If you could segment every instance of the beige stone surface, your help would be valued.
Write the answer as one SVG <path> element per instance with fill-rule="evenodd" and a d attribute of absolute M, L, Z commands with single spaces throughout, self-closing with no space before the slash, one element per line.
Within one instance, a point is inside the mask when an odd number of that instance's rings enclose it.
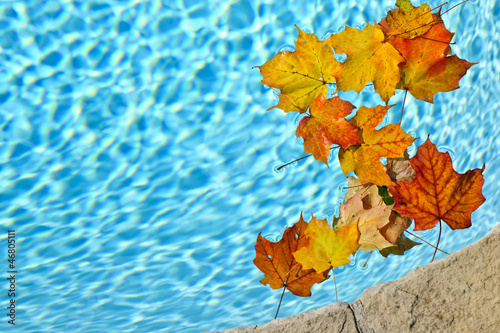
<path fill-rule="evenodd" d="M 298 333 L 321 332 L 358 333 L 354 319 L 353 313 L 348 303 L 342 302 L 338 302 L 318 309 L 303 313 L 290 317 L 274 320 L 264 325 L 245 327 L 238 327 L 223 331 L 226 333 L 268 332 L 277 333 L 287 333 L 289 332 Z"/>
<path fill-rule="evenodd" d="M 325 307 L 286 318 L 282 318 L 261 326 L 238 327 L 223 331 L 227 333 L 268 332 L 330 332 L 347 333 L 353 332 L 372 333 L 399 332 L 426 333 L 431 332 L 448 333 L 500 333 L 500 225 L 496 225 L 490 233 L 477 242 L 458 251 L 449 256 L 422 267 L 418 267 L 399 280 L 380 284 L 368 289 L 353 303 L 334 303 Z"/>

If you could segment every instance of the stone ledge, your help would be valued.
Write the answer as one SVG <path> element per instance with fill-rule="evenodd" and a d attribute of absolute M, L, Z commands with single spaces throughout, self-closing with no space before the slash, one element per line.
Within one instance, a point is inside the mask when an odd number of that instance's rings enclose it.
<path fill-rule="evenodd" d="M 350 304 L 343 302 L 336 303 L 314 310 L 289 317 L 275 320 L 264 325 L 234 328 L 222 331 L 226 333 L 269 332 L 276 333 L 280 332 L 307 333 L 317 332 L 360 333 L 410 332 L 471 333 L 475 332 L 488 333 L 500 333 L 500 225 L 496 225 L 485 237 L 445 258 L 415 269 L 402 278 L 391 282 L 381 283 L 364 291 L 358 299 Z"/>

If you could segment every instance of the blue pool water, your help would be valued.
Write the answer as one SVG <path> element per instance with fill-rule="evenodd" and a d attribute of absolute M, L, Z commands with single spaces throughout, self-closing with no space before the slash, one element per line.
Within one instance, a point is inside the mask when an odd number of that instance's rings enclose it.
<path fill-rule="evenodd" d="M 310 158 L 277 172 L 277 166 L 304 155 L 301 142 L 294 136 L 298 114 L 266 109 L 276 104 L 274 92 L 260 84 L 262 77 L 254 66 L 263 64 L 281 50 L 292 48 L 297 35 L 294 25 L 323 37 L 348 25 L 358 27 L 383 17 L 394 1 L 316 1 L 86 0 L 4 1 L 0 1 L 0 196 L 2 277 L 7 274 L 7 229 L 17 231 L 17 315 L 15 328 L 6 323 L 7 282 L 2 283 L 1 331 L 38 332 L 202 332 L 272 321 L 281 293 L 259 283 L 263 275 L 253 264 L 255 241 L 259 232 L 273 241 L 303 213 L 331 219 L 343 197 L 346 180 L 334 159 L 330 168 Z M 444 16 L 450 31 L 456 31 L 454 53 L 476 63 L 462 80 L 460 90 L 436 95 L 435 104 L 407 99 L 402 127 L 419 138 L 410 151 L 411 156 L 429 134 L 442 151 L 449 151 L 458 172 L 486 165 L 483 194 L 488 200 L 472 215 L 473 227 L 452 232 L 445 226 L 440 247 L 451 253 L 483 237 L 498 222 L 500 165 L 500 4 L 494 0 L 467 3 Z M 434 249 L 422 245 L 401 257 L 373 255 L 365 268 L 366 253 L 359 254 L 350 266 L 335 270 L 340 301 L 354 301 L 367 287 L 403 276 L 416 267 L 429 263 Z M 313 287 L 313 297 L 299 298 L 285 292 L 280 318 L 323 306 L 335 301 L 333 280 Z M 368 88 L 364 94 L 341 93 L 357 106 L 379 104 Z M 384 122 L 398 122 L 403 97 L 400 92 L 390 100 L 396 104 Z M 418 233 L 426 239 L 435 243 L 438 229 Z"/>

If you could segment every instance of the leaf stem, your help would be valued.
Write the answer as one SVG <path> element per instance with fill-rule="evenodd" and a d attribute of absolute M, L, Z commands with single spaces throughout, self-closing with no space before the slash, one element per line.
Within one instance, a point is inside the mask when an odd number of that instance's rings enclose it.
<path fill-rule="evenodd" d="M 312 154 L 308 154 L 310 155 L 307 155 L 293 161 L 287 163 L 283 165 L 278 168 L 277 167 L 277 171 L 281 170 L 284 167 L 291 164 L 306 158 L 312 156 Z M 333 149 L 340 147 L 340 146 L 336 145 L 338 146 L 334 146 L 330 148 L 330 150 Z"/>
<path fill-rule="evenodd" d="M 463 4 L 469 1 L 470 0 L 466 0 L 454 6 L 447 10 L 443 13 L 442 12 L 441 16 L 448 12 L 454 8 Z"/>
<path fill-rule="evenodd" d="M 336 298 L 336 302 L 338 302 L 338 298 L 337 289 L 336 281 L 335 277 L 334 268 L 332 268 L 332 273 L 334 280 L 335 290 Z"/>
<path fill-rule="evenodd" d="M 432 247 L 435 248 L 435 246 L 431 244 L 422 238 L 406 230 L 404 231 L 406 232 L 412 236 L 422 241 Z M 436 249 L 448 255 L 451 255 L 445 251 L 438 248 Z"/>
<path fill-rule="evenodd" d="M 286 290 L 286 284 L 283 289 L 283 293 L 282 293 L 278 308 L 274 319 L 276 319 L 278 315 L 279 311 L 282 301 L 284 294 Z"/>
<path fill-rule="evenodd" d="M 405 107 L 405 103 L 407 95 L 408 89 L 405 89 L 405 94 L 403 103 L 401 113 L 399 124 L 401 124 L 403 115 L 404 107 Z"/>
<path fill-rule="evenodd" d="M 438 239 L 435 249 L 434 254 L 431 260 L 432 263 L 434 259 L 437 251 L 440 240 L 442 228 L 441 220 L 439 220 L 439 232 Z"/>
<path fill-rule="evenodd" d="M 362 187 L 364 186 L 362 183 L 361 185 L 357 185 L 345 187 L 341 188 L 344 190 L 346 190 L 354 188 Z"/>
<path fill-rule="evenodd" d="M 362 268 L 366 267 L 368 261 L 371 256 L 371 255 L 373 251 L 372 250 L 369 254 L 369 255 L 362 267 L 364 267 Z"/>
<path fill-rule="evenodd" d="M 293 161 L 287 163 L 283 165 L 276 169 L 278 170 L 278 171 L 284 167 L 291 164 L 306 158 L 312 156 L 312 154 L 308 154 L 310 155 L 307 155 Z"/>
<path fill-rule="evenodd" d="M 455 42 L 447 42 L 438 40 L 425 37 L 421 36 L 419 36 L 419 38 L 428 40 L 433 41 L 439 43 L 450 45 L 453 45 L 457 43 Z"/>

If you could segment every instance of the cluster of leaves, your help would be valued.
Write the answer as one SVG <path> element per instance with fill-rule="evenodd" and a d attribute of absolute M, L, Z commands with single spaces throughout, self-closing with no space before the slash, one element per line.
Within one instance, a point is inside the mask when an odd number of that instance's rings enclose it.
<path fill-rule="evenodd" d="M 263 76 L 262 83 L 280 91 L 278 104 L 272 108 L 279 108 L 286 112 L 296 111 L 306 114 L 297 127 L 296 136 L 304 139 L 304 150 L 327 165 L 331 146 L 340 146 L 338 157 L 344 175 L 354 172 L 357 177 L 348 177 L 349 189 L 340 208 L 339 217 L 334 217 L 333 227 L 326 221 L 313 217 L 308 224 L 300 215 L 299 221 L 285 230 L 280 242 L 271 242 L 258 234 L 254 264 L 266 275 L 260 282 L 274 289 L 284 288 L 299 296 L 311 296 L 311 286 L 327 279 L 331 269 L 350 263 L 349 256 L 360 250 L 370 252 L 376 250 L 386 257 L 390 254 L 400 255 L 418 244 L 404 236 L 404 231 L 414 222 L 416 231 L 432 228 L 442 220 L 453 230 L 471 227 L 471 213 L 485 201 L 482 192 L 484 166 L 459 175 L 453 168 L 449 153 L 440 153 L 429 138 L 419 147 L 415 156 L 409 159 L 407 148 L 416 140 L 404 131 L 398 122 L 376 129 L 392 106 L 387 104 L 397 89 L 404 90 L 417 99 L 432 103 L 436 93 L 458 89 L 459 81 L 474 64 L 453 55 L 450 45 L 453 34 L 447 30 L 441 17 L 441 10 L 434 15 L 427 3 L 415 8 L 409 0 L 397 0 L 395 9 L 389 11 L 379 23 L 369 24 L 362 30 L 350 27 L 321 41 L 317 36 L 300 30 L 295 52 L 283 51 L 258 68 Z M 369 82 L 373 82 L 374 90 L 386 104 L 373 107 L 361 106 L 352 118 L 346 119 L 356 107 L 349 102 L 341 100 L 338 96 L 327 98 L 328 86 L 336 83 L 336 92 L 353 90 L 359 93 Z M 345 62 L 338 62 L 333 53 L 347 55 Z M 386 165 L 381 162 L 381 157 L 387 158 Z"/>

